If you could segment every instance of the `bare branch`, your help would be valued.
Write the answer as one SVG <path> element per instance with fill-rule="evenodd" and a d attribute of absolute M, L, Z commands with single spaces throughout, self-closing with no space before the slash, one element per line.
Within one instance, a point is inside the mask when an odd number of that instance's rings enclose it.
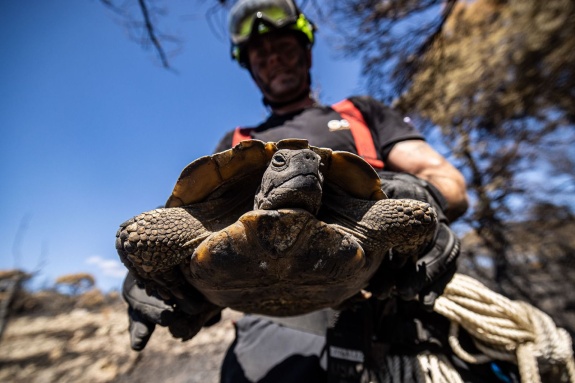
<path fill-rule="evenodd" d="M 150 44 L 158 57 L 162 66 L 167 69 L 172 69 L 169 62 L 168 55 L 165 48 L 165 43 L 176 43 L 179 41 L 175 37 L 161 33 L 154 19 L 158 16 L 163 16 L 163 10 L 155 7 L 151 7 L 147 0 L 140 0 L 136 3 L 130 2 L 123 3 L 119 5 L 113 0 L 100 0 L 106 7 L 121 18 L 121 23 L 126 27 L 131 38 L 146 48 Z"/>
<path fill-rule="evenodd" d="M 154 26 L 151 22 L 147 4 L 145 0 L 138 0 L 138 3 L 141 10 L 149 40 L 151 41 L 157 52 L 162 64 L 165 68 L 169 68 L 170 66 L 167 59 L 166 54 L 163 48 L 156 35 L 155 31 Z"/>

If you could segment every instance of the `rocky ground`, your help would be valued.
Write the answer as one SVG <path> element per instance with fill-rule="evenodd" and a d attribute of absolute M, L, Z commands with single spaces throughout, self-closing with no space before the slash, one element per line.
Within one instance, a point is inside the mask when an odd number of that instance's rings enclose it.
<path fill-rule="evenodd" d="M 36 309 L 13 315 L 9 319 L 0 343 L 0 382 L 25 383 L 44 382 L 175 382 L 218 382 L 220 364 L 226 349 L 233 339 L 233 319 L 240 317 L 239 313 L 228 310 L 224 311 L 223 318 L 218 324 L 204 329 L 192 340 L 184 342 L 174 339 L 165 328 L 157 328 L 145 350 L 139 353 L 130 349 L 127 329 L 128 323 L 125 303 L 117 297 L 109 303 L 94 305 L 82 304 L 81 300 L 67 304 L 64 312 L 42 309 Z"/>

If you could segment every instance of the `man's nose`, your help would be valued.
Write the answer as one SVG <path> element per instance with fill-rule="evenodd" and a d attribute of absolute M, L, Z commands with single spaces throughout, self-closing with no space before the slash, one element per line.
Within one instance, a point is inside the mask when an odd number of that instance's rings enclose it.
<path fill-rule="evenodd" d="M 271 50 L 268 57 L 268 65 L 274 65 L 278 63 L 280 59 L 280 52 L 277 51 L 279 50 Z"/>

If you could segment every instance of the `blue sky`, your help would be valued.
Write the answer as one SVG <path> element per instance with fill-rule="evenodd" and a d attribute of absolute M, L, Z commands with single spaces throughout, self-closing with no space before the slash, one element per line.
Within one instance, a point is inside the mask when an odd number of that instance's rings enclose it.
<path fill-rule="evenodd" d="M 224 132 L 237 126 L 257 123 L 267 115 L 259 94 L 247 73 L 230 60 L 228 44 L 211 31 L 204 16 L 207 7 L 198 8 L 198 1 L 172 1 L 165 28 L 182 39 L 181 50 L 169 60 L 176 71 L 163 70 L 154 55 L 129 39 L 125 29 L 115 16 L 96 0 L 0 0 L 0 150 L 0 269 L 19 267 L 29 272 L 38 271 L 34 285 L 50 287 L 58 276 L 69 273 L 92 272 L 101 289 L 119 288 L 125 272 L 114 249 L 115 232 L 120 223 L 144 211 L 152 209 L 165 202 L 181 170 L 191 161 L 212 151 Z M 323 103 L 332 103 L 352 94 L 361 93 L 358 62 L 336 60 L 337 53 L 327 45 L 325 36 L 320 33 L 314 51 L 313 81 Z"/>

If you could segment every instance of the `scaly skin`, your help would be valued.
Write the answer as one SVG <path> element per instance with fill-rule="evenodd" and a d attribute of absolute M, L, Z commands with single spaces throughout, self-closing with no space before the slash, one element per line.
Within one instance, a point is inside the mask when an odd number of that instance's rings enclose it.
<path fill-rule="evenodd" d="M 211 233 L 184 208 L 167 209 L 163 208 L 143 213 L 123 223 L 120 227 L 116 241 L 116 248 L 120 250 L 124 260 L 131 263 L 140 276 L 145 277 L 149 273 L 167 271 L 185 261 L 187 257 L 191 256 L 195 248 L 194 243 L 202 240 Z"/>
<path fill-rule="evenodd" d="M 123 263 L 129 270 L 133 271 L 140 281 L 147 282 L 146 287 L 149 292 L 156 291 L 166 299 L 170 299 L 172 295 L 182 297 L 187 294 L 180 292 L 183 281 L 178 269 L 182 265 L 187 264 L 197 245 L 211 233 L 198 218 L 194 216 L 194 209 L 180 208 L 161 208 L 143 213 L 121 224 L 116 236 L 116 248 Z"/>
<path fill-rule="evenodd" d="M 418 255 L 432 239 L 436 229 L 437 217 L 433 208 L 427 203 L 409 199 L 387 199 L 376 201 L 362 200 L 333 192 L 325 196 L 318 218 L 330 224 L 337 225 L 354 236 L 366 250 L 367 253 L 382 254 L 393 248 L 395 254 Z"/>

